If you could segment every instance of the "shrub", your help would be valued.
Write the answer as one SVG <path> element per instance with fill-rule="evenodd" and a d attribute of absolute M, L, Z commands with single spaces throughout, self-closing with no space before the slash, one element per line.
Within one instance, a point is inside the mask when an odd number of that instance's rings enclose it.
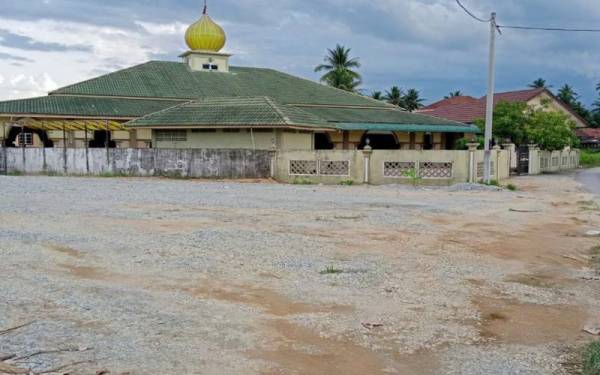
<path fill-rule="evenodd" d="M 600 167 L 600 151 L 584 150 L 582 150 L 581 157 L 581 165 L 584 167 L 589 168 L 596 167 Z"/>
<path fill-rule="evenodd" d="M 350 186 L 354 185 L 354 181 L 352 180 L 345 180 L 340 182 L 340 185 L 349 186 Z"/>
<path fill-rule="evenodd" d="M 411 169 L 407 171 L 406 171 L 403 176 L 410 179 L 412 184 L 415 188 L 420 184 L 422 179 L 417 172 L 416 169 Z"/>
<path fill-rule="evenodd" d="M 516 191 L 517 189 L 517 188 L 514 184 L 510 183 L 506 186 L 506 188 L 511 191 Z"/>

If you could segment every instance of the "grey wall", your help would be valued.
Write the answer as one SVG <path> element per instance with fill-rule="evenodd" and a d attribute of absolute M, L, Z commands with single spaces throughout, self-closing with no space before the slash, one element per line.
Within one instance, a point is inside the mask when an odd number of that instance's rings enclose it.
<path fill-rule="evenodd" d="M 77 175 L 111 173 L 135 176 L 174 176 L 208 178 L 265 178 L 270 177 L 271 164 L 271 155 L 269 151 L 257 150 L 250 150 L 188 149 L 184 150 L 164 149 L 109 149 L 108 156 L 105 149 L 89 149 L 87 155 L 85 149 L 39 148 L 20 149 L 15 147 L 6 149 L 8 173 L 18 172 L 31 174 L 40 173 L 73 174 Z M 2 167 L 3 150 L 0 150 L 0 171 Z"/>

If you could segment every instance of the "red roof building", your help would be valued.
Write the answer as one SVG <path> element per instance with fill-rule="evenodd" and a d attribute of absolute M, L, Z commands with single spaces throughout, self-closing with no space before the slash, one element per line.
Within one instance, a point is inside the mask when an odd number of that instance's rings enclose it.
<path fill-rule="evenodd" d="M 418 112 L 420 113 L 455 121 L 472 124 L 475 120 L 485 118 L 487 96 L 478 99 L 468 96 L 462 96 L 445 99 L 422 108 Z M 545 104 L 552 110 L 560 111 L 566 114 L 576 123 L 578 128 L 586 128 L 590 125 L 569 106 L 564 103 L 555 96 L 549 90 L 542 88 L 532 89 L 499 93 L 495 94 L 494 99 L 494 106 L 501 102 L 518 102 L 525 103 L 534 107 L 539 107 Z"/>

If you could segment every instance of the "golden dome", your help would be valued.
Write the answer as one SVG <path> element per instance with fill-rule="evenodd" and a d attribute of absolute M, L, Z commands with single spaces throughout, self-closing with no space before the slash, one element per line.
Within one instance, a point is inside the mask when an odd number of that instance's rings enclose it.
<path fill-rule="evenodd" d="M 191 50 L 201 50 L 217 52 L 221 50 L 224 46 L 226 41 L 226 36 L 224 30 L 208 16 L 206 6 L 202 17 L 188 28 L 185 35 L 185 39 L 187 44 Z"/>

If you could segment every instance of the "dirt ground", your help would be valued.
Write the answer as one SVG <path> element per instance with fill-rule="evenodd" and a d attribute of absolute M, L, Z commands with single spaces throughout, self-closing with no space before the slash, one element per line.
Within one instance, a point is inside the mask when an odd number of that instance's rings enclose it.
<path fill-rule="evenodd" d="M 17 369 L 74 374 L 565 374 L 573 372 L 573 352 L 594 337 L 583 332 L 583 326 L 600 323 L 600 275 L 592 264 L 591 250 L 600 240 L 585 233 L 600 228 L 600 199 L 583 191 L 572 174 L 515 178 L 516 191 L 464 187 L 452 188 L 291 186 L 266 183 L 31 177 L 0 177 L 0 357 L 15 355 L 0 365 L 0 373 L 18 373 Z"/>

